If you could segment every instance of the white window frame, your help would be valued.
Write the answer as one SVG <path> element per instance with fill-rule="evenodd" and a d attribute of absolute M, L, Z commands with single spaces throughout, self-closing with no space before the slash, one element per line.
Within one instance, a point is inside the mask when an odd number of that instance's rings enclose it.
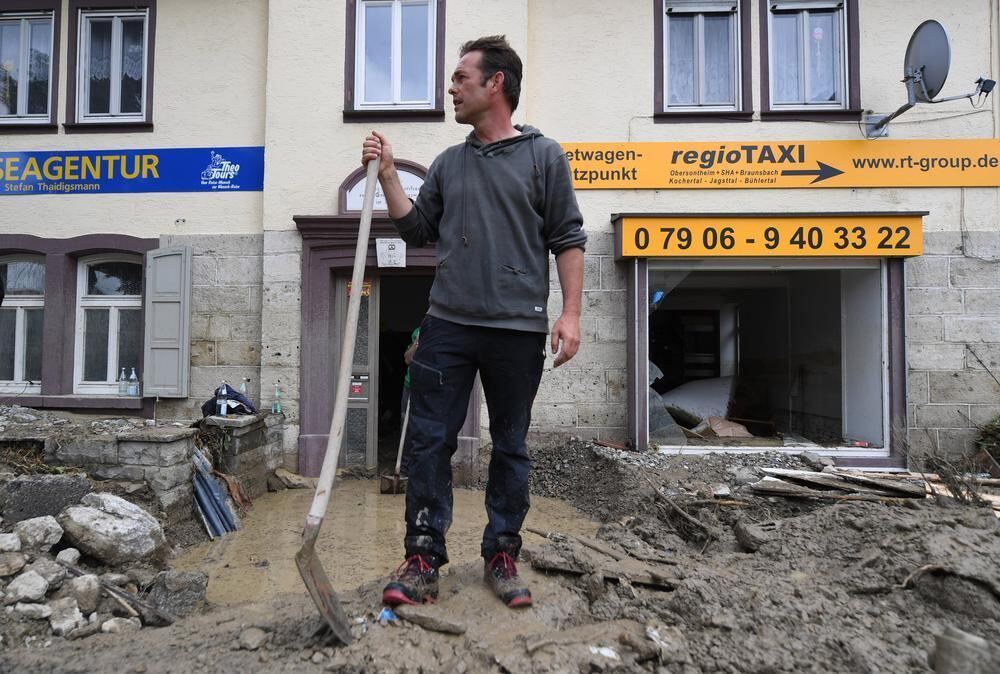
<path fill-rule="evenodd" d="M 355 51 L 355 94 L 356 109 L 369 110 L 401 109 L 414 110 L 433 109 L 435 104 L 437 37 L 437 3 L 433 0 L 359 0 L 357 8 Z M 366 59 L 365 58 L 365 25 L 366 13 L 365 9 L 370 6 L 392 6 L 392 51 L 390 59 L 392 100 L 382 101 L 364 101 Z M 428 5 L 428 39 L 427 70 L 429 74 L 425 99 L 417 100 L 402 100 L 401 95 L 402 84 L 401 63 L 402 37 L 402 5 Z"/>
<path fill-rule="evenodd" d="M 42 295 L 6 295 L 0 308 L 6 310 L 12 309 L 16 310 L 15 327 L 14 364 L 14 380 L 0 380 L 0 393 L 29 394 L 41 393 L 41 381 L 29 381 L 24 378 L 25 356 L 26 345 L 25 340 L 25 309 L 39 308 L 44 310 L 44 294 Z M 9 264 L 19 262 L 33 262 L 45 265 L 44 259 L 36 256 L 12 256 L 0 258 L 0 264 Z"/>
<path fill-rule="evenodd" d="M 18 79 L 18 99 L 16 103 L 16 110 L 25 112 L 16 112 L 12 115 L 0 115 L 0 124 L 48 123 L 51 119 L 52 111 L 53 65 L 56 59 L 54 27 L 55 23 L 54 13 L 50 11 L 44 12 L 30 12 L 0 13 L 0 21 L 20 20 L 20 62 L 22 66 Z M 27 114 L 30 43 L 30 32 L 32 24 L 39 24 L 47 21 L 49 29 L 50 51 L 46 113 Z"/>
<path fill-rule="evenodd" d="M 118 341 L 119 313 L 123 310 L 134 310 L 143 311 L 143 295 L 127 296 L 99 296 L 87 295 L 87 268 L 92 265 L 107 262 L 125 262 L 139 265 L 141 278 L 145 277 L 144 259 L 140 256 L 128 255 L 96 255 L 78 260 L 74 357 L 74 394 L 118 395 Z M 108 349 L 107 380 L 102 382 L 83 381 L 84 367 L 85 309 L 109 309 Z"/>
<path fill-rule="evenodd" d="M 848 24 L 846 2 L 838 0 L 768 0 L 768 64 L 769 98 L 771 110 L 843 110 L 848 108 L 849 102 L 848 78 L 849 66 Z M 839 31 L 836 60 L 838 67 L 836 86 L 841 95 L 840 103 L 818 103 L 805 100 L 809 90 L 808 17 L 810 11 L 830 11 L 835 10 L 838 15 L 836 20 Z M 773 18 L 776 10 L 781 13 L 798 14 L 800 26 L 799 41 L 799 55 L 801 67 L 800 88 L 801 101 L 792 103 L 779 103 L 775 101 L 774 51 L 773 47 L 774 31 Z"/>
<path fill-rule="evenodd" d="M 663 42 L 663 83 L 663 112 L 740 111 L 742 106 L 742 88 L 743 80 L 741 14 L 740 3 L 736 0 L 666 0 L 663 4 L 662 28 Z M 730 15 L 733 56 L 731 63 L 733 82 L 733 103 L 729 105 L 723 104 L 696 104 L 670 105 L 669 100 L 669 80 L 670 28 L 669 24 L 671 16 L 695 16 L 696 64 L 694 64 L 698 89 L 697 96 L 701 100 L 705 87 L 703 64 L 705 59 L 704 42 L 704 14 L 726 14 Z"/>
<path fill-rule="evenodd" d="M 145 121 L 147 108 L 147 92 L 149 73 L 149 9 L 141 9 L 132 11 L 81 11 L 79 22 L 77 72 L 77 122 L 82 123 L 96 123 L 112 121 Z M 121 71 L 122 19 L 143 18 L 143 70 L 142 103 L 140 112 L 122 114 L 120 110 L 121 104 Z M 110 94 L 109 113 L 89 113 L 87 109 L 89 102 L 89 74 L 90 50 L 89 29 L 92 19 L 112 19 L 112 36 L 110 74 Z"/>

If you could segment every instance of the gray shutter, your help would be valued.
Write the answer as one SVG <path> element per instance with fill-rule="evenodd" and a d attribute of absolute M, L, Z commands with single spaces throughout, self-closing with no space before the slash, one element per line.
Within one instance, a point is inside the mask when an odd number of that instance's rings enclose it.
<path fill-rule="evenodd" d="M 146 254 L 144 356 L 143 395 L 147 397 L 187 397 L 190 371 L 191 249 L 186 245 L 153 250 Z"/>

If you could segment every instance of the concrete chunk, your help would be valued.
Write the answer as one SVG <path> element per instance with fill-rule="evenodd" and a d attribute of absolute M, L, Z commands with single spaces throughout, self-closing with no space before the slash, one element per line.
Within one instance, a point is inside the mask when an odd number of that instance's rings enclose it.
<path fill-rule="evenodd" d="M 52 515 L 47 515 L 21 521 L 13 528 L 20 539 L 24 549 L 46 552 L 63 537 L 63 529 Z"/>
<path fill-rule="evenodd" d="M 6 588 L 4 602 L 7 605 L 15 604 L 19 602 L 37 602 L 43 600 L 49 588 L 47 581 L 40 575 L 33 571 L 26 571 L 12 581 Z"/>

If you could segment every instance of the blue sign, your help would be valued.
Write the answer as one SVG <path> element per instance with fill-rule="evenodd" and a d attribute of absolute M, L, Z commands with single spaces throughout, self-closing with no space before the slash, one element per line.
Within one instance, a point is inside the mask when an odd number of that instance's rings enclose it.
<path fill-rule="evenodd" d="M 239 147 L 19 152 L 0 152 L 0 196 L 23 195 L 138 193 L 173 192 L 216 192 L 263 191 L 264 148 L 260 146 Z"/>

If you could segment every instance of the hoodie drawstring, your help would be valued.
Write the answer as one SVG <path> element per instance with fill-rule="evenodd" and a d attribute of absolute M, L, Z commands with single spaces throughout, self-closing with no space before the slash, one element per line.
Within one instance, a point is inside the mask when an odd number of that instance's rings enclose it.
<path fill-rule="evenodd" d="M 462 186 L 462 206 L 461 210 L 462 216 L 462 240 L 465 247 L 469 247 L 469 243 L 467 235 L 466 198 L 466 190 L 464 184 Z M 462 157 L 462 175 L 463 179 L 467 176 L 466 169 L 466 159 L 469 148 L 468 140 L 463 148 Z"/>

